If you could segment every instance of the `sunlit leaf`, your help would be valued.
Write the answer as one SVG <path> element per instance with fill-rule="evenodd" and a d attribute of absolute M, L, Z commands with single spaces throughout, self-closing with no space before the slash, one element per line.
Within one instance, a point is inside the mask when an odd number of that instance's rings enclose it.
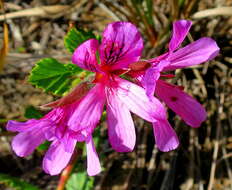
<path fill-rule="evenodd" d="M 57 95 L 61 95 L 68 91 L 70 89 L 72 81 L 73 81 L 72 76 L 82 71 L 82 69 L 73 64 L 63 64 L 52 58 L 45 58 L 36 63 L 36 65 L 32 70 L 29 78 L 29 82 L 30 82 L 37 87 L 42 88 L 47 92 L 52 92 L 52 93 Z"/>
<path fill-rule="evenodd" d="M 67 50 L 71 53 L 73 53 L 76 48 L 82 43 L 87 40 L 92 38 L 96 38 L 96 37 L 91 31 L 87 31 L 89 32 L 83 30 L 77 29 L 74 26 L 73 29 L 72 27 L 64 38 L 64 44 Z"/>
<path fill-rule="evenodd" d="M 93 189 L 94 179 L 93 177 L 88 176 L 86 171 L 83 167 L 83 164 L 78 164 L 77 168 L 76 169 L 71 175 L 66 185 L 66 190 L 91 190 Z"/>

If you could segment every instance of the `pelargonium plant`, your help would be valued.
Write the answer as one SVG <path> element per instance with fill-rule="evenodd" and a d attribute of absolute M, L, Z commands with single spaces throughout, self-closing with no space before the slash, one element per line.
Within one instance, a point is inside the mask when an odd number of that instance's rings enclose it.
<path fill-rule="evenodd" d="M 80 82 L 72 91 L 57 101 L 43 105 L 52 108 L 50 112 L 40 119 L 31 119 L 26 122 L 9 121 L 7 125 L 7 130 L 19 133 L 13 138 L 12 145 L 13 150 L 18 156 L 23 157 L 30 155 L 35 149 L 38 146 L 45 141 L 50 141 L 51 144 L 43 160 L 43 168 L 46 173 L 53 175 L 59 174 L 66 166 L 69 162 L 78 142 L 85 142 L 87 155 L 87 171 L 90 176 L 98 174 L 101 170 L 100 162 L 94 144 L 93 137 L 93 133 L 99 122 L 105 105 L 106 109 L 109 142 L 114 150 L 118 152 L 129 152 L 133 150 L 136 142 L 136 135 L 134 125 L 130 111 L 147 121 L 152 123 L 157 147 L 164 152 L 176 149 L 179 143 L 177 135 L 167 120 L 166 109 L 154 94 L 162 100 L 181 117 L 188 124 L 193 127 L 198 127 L 206 118 L 206 113 L 203 107 L 195 100 L 184 92 L 178 87 L 168 83 L 160 79 L 164 72 L 193 65 L 199 64 L 212 59 L 218 54 L 219 49 L 215 41 L 209 38 L 203 38 L 181 49 L 177 50 L 187 34 L 191 25 L 190 21 L 182 20 L 174 23 L 174 29 L 168 52 L 156 58 L 150 59 L 145 61 L 141 61 L 141 55 L 143 48 L 143 41 L 139 32 L 135 26 L 128 22 L 115 22 L 108 25 L 103 33 L 101 43 L 96 39 L 92 38 L 88 39 L 79 45 L 75 50 L 72 57 L 72 64 L 64 66 L 53 60 L 38 64 L 32 72 L 33 76 L 33 80 L 41 79 L 40 86 L 44 87 L 49 77 L 53 78 L 57 75 L 61 73 L 61 77 L 51 84 L 46 86 L 46 90 L 52 87 L 64 90 L 57 84 L 71 75 L 68 69 L 74 70 L 74 64 L 80 68 L 94 73 L 94 77 L 89 77 L 89 81 Z M 46 69 L 57 64 L 55 75 Z M 141 62 L 146 62 L 146 67 L 141 66 L 139 71 L 134 68 Z M 121 76 L 127 75 L 133 78 L 129 81 Z M 75 38 L 71 42 L 75 44 Z"/>

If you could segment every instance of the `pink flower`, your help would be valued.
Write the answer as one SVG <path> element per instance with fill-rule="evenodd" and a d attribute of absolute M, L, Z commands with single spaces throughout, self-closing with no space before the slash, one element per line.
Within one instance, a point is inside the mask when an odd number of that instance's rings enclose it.
<path fill-rule="evenodd" d="M 9 121 L 7 125 L 7 130 L 19 132 L 13 140 L 12 145 L 13 149 L 18 156 L 29 156 L 37 146 L 46 140 L 52 141 L 52 143 L 43 160 L 43 167 L 46 172 L 52 175 L 59 174 L 62 170 L 69 162 L 77 142 L 85 141 L 87 150 L 87 171 L 89 175 L 95 175 L 99 173 L 101 169 L 100 163 L 93 143 L 92 134 L 100 119 L 102 114 L 103 108 L 106 102 L 108 132 L 110 144 L 117 152 L 128 152 L 133 150 L 136 140 L 134 125 L 130 111 L 148 121 L 154 123 L 156 142 L 159 148 L 164 151 L 172 150 L 178 146 L 178 139 L 174 131 L 171 127 L 166 118 L 166 111 L 161 103 L 154 97 L 148 98 L 145 90 L 141 87 L 116 76 L 128 69 L 128 65 L 139 60 L 143 47 L 142 39 L 135 26 L 127 22 L 115 22 L 107 26 L 103 34 L 102 42 L 100 45 L 96 39 L 91 39 L 83 43 L 76 49 L 72 58 L 73 63 L 82 68 L 96 73 L 93 87 L 89 90 L 88 85 L 84 83 L 77 87 L 68 95 L 59 100 L 46 105 L 55 108 L 41 119 L 37 120 L 33 119 L 23 123 L 13 121 Z"/>
<path fill-rule="evenodd" d="M 134 126 L 130 112 L 134 113 L 146 120 L 157 124 L 158 130 L 161 131 L 160 136 L 163 138 L 158 138 L 157 140 L 162 150 L 167 151 L 172 149 L 178 145 L 178 141 L 177 137 L 166 118 L 166 111 L 161 103 L 154 97 L 150 99 L 146 96 L 145 90 L 141 87 L 118 77 L 116 74 L 120 73 L 124 70 L 128 70 L 128 65 L 139 60 L 143 47 L 142 39 L 135 26 L 127 22 L 115 22 L 108 25 L 103 34 L 102 42 L 100 45 L 96 39 L 91 39 L 83 43 L 76 49 L 72 58 L 72 62 L 82 68 L 92 71 L 96 73 L 94 82 L 96 83 L 95 89 L 103 96 L 96 101 L 90 98 L 86 98 L 74 112 L 71 117 L 68 124 L 72 130 L 76 131 L 78 126 L 87 126 L 96 125 L 97 122 L 93 123 L 93 121 L 98 121 L 102 113 L 102 108 L 106 99 L 107 120 L 109 141 L 112 147 L 119 152 L 128 152 L 133 150 L 136 139 Z M 167 138 L 165 137 L 167 129 L 173 133 Z M 163 139 L 165 139 L 165 146 L 163 143 Z"/>
<path fill-rule="evenodd" d="M 68 120 L 75 109 L 78 106 L 79 102 L 77 101 L 72 104 L 69 104 L 55 108 L 42 118 L 38 120 L 33 119 L 23 122 L 9 121 L 7 125 L 7 130 L 15 132 L 20 132 L 13 138 L 12 145 L 13 150 L 19 157 L 25 157 L 31 154 L 37 146 L 38 146 L 46 140 L 50 141 L 52 142 L 43 160 L 43 168 L 45 172 L 51 175 L 56 175 L 60 173 L 66 166 L 68 164 L 75 149 L 76 143 L 84 141 L 86 142 L 88 170 L 89 175 L 96 175 L 96 170 L 100 170 L 100 165 L 96 151 L 93 142 L 91 134 L 93 129 L 86 128 L 80 130 L 76 132 L 69 129 L 67 124 Z M 92 167 L 94 162 L 95 166 Z"/>
<path fill-rule="evenodd" d="M 146 63 L 152 65 L 144 72 L 140 72 L 139 76 L 135 76 L 140 80 L 142 86 L 146 89 L 146 93 L 149 97 L 153 97 L 154 93 L 162 100 L 177 114 L 189 125 L 193 127 L 199 127 L 206 118 L 207 114 L 205 110 L 197 101 L 187 94 L 179 87 L 168 83 L 160 79 L 160 76 L 162 76 L 162 72 L 171 71 L 180 68 L 184 68 L 190 66 L 196 65 L 213 59 L 219 53 L 219 49 L 215 41 L 210 38 L 205 37 L 198 40 L 182 48 L 178 49 L 180 45 L 183 41 L 189 31 L 192 24 L 191 21 L 184 20 L 180 20 L 173 23 L 173 32 L 171 40 L 169 44 L 169 51 L 161 56 L 151 59 L 145 62 Z M 133 64 L 129 67 L 134 68 Z"/>

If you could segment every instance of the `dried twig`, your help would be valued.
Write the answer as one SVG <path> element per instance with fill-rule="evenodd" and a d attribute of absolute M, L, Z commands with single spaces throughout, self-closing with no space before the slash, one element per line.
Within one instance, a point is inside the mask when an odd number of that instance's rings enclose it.
<path fill-rule="evenodd" d="M 218 156 L 220 136 L 221 130 L 221 119 L 220 117 L 223 112 L 224 94 L 225 93 L 220 93 L 219 95 L 219 84 L 216 78 L 214 78 L 215 87 L 216 91 L 216 95 L 218 99 L 218 112 L 217 123 L 216 134 L 216 138 L 214 144 L 214 149 L 212 161 L 211 167 L 210 176 L 209 182 L 207 190 L 212 190 L 214 182 L 214 180 L 216 169 L 217 158 Z"/>
<path fill-rule="evenodd" d="M 104 173 L 103 174 L 98 182 L 95 187 L 95 190 L 101 190 L 104 183 L 104 182 L 109 174 L 109 170 L 110 170 L 114 162 L 116 157 L 118 157 L 118 153 L 116 152 L 115 152 L 111 154 L 106 158 L 106 163 L 107 163 L 105 167 Z"/>
<path fill-rule="evenodd" d="M 22 10 L 10 13 L 5 14 L 6 19 L 11 19 L 25 17 L 37 16 L 42 17 L 54 19 L 54 18 L 58 18 L 68 13 L 70 13 L 69 14 L 78 9 L 82 6 L 88 1 L 86 0 L 82 0 L 78 1 L 74 1 L 71 5 L 60 5 L 44 6 L 36 7 Z M 4 15 L 0 15 L 0 21 L 4 20 Z"/>
<path fill-rule="evenodd" d="M 165 173 L 165 175 L 161 185 L 160 190 L 174 189 L 173 188 L 175 177 L 176 167 L 177 155 L 178 155 L 176 151 L 172 157 L 170 165 L 170 167 Z"/>
<path fill-rule="evenodd" d="M 0 72 L 1 72 L 5 63 L 5 59 L 9 49 L 8 46 L 9 41 L 8 36 L 8 27 L 6 23 L 4 23 L 3 26 L 3 30 L 4 36 L 3 45 L 0 51 Z"/>
<path fill-rule="evenodd" d="M 115 21 L 120 21 L 120 18 L 113 12 L 104 4 L 99 2 L 98 4 L 101 9 L 111 16 L 111 18 Z"/>
<path fill-rule="evenodd" d="M 231 16 L 232 14 L 232 7 L 219 7 L 217 8 L 209 9 L 197 12 L 194 14 L 193 14 L 192 18 L 197 19 L 201 19 L 206 17 L 215 16 Z"/>
<path fill-rule="evenodd" d="M 27 9 L 22 10 L 10 13 L 5 14 L 5 18 L 7 19 L 11 19 L 25 17 L 37 16 L 44 17 L 52 18 L 53 17 L 57 14 L 64 11 L 65 10 L 70 9 L 70 6 L 68 5 L 55 5 L 51 6 L 44 6 Z M 4 20 L 4 15 L 0 15 L 0 21 Z"/>
<path fill-rule="evenodd" d="M 5 63 L 5 59 L 7 54 L 9 50 L 9 49 L 8 45 L 9 46 L 8 27 L 6 23 L 4 21 L 3 26 L 3 44 L 1 49 L 0 50 L 0 72 L 1 72 Z M 7 19 L 6 18 L 4 7 L 4 1 L 1 0 L 0 3 L 0 7 L 3 11 L 3 20 Z"/>
<path fill-rule="evenodd" d="M 232 153 L 227 153 L 226 149 L 224 148 L 226 147 L 222 147 L 223 159 L 225 160 L 225 164 L 227 169 L 227 172 L 231 182 L 232 182 L 232 173 L 230 164 L 228 160 L 229 157 L 232 157 Z M 230 184 L 231 186 L 231 190 L 232 188 L 232 183 Z"/>
<path fill-rule="evenodd" d="M 147 189 L 150 189 L 151 187 L 152 182 L 152 178 L 153 178 L 156 167 L 156 163 L 154 162 L 156 162 L 156 158 L 158 151 L 157 147 L 155 145 L 152 152 L 152 156 L 149 163 L 148 168 L 148 172 L 149 172 L 147 180 Z"/>

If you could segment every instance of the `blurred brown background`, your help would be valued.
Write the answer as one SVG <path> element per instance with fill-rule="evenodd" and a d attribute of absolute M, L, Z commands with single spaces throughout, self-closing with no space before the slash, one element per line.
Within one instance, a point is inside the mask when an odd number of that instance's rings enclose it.
<path fill-rule="evenodd" d="M 2 48 L 0 60 L 0 64 L 4 67 L 0 74 L 0 172 L 12 176 L 18 177 L 45 190 L 52 190 L 57 188 L 59 176 L 48 176 L 41 170 L 41 161 L 44 151 L 37 151 L 32 156 L 23 159 L 15 156 L 10 147 L 10 142 L 13 135 L 5 130 L 5 125 L 8 119 L 25 120 L 24 115 L 26 107 L 31 105 L 37 107 L 58 98 L 50 94 L 45 94 L 41 89 L 37 89 L 27 82 L 28 74 L 33 66 L 40 58 L 53 57 L 69 63 L 71 55 L 64 49 L 63 38 L 70 26 L 93 31 L 96 35 L 100 35 L 107 23 L 119 20 L 132 21 L 140 30 L 144 39 L 145 47 L 143 54 L 143 58 L 151 58 L 165 52 L 169 40 L 173 21 L 180 19 L 191 19 L 194 23 L 185 44 L 204 36 L 211 37 L 216 40 L 221 50 L 215 60 L 190 68 L 176 71 L 175 83 L 184 86 L 186 91 L 200 101 L 208 111 L 208 118 L 199 129 L 192 129 L 182 121 L 169 110 L 169 120 L 174 127 L 180 139 L 180 147 L 176 150 L 165 154 L 156 149 L 151 125 L 134 116 L 137 132 L 137 141 L 136 150 L 131 153 L 115 153 L 108 144 L 106 126 L 104 121 L 100 124 L 101 142 L 98 152 L 101 156 L 101 161 L 104 171 L 98 176 L 94 178 L 94 190 L 148 190 L 152 189 L 163 190 L 232 190 L 232 68 L 232 0 L 117 0 L 113 1 L 107 0 L 23 0 L 5 1 L 0 13 L 0 44 Z M 13 188 L 9 186 L 0 180 L 0 189 L 7 190 Z M 8 41 L 6 37 L 6 27 L 4 35 L 4 20 L 8 29 L 7 33 Z M 85 164 L 85 158 L 78 158 L 80 163 Z"/>

